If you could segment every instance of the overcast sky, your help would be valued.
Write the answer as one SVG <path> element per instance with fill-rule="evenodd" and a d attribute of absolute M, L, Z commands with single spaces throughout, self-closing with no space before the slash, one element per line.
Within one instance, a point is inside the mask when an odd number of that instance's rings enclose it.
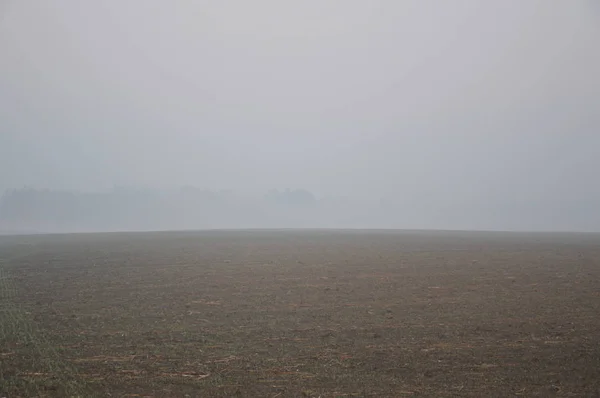
<path fill-rule="evenodd" d="M 600 3 L 594 0 L 301 0 L 102 0 L 0 0 L 0 190 L 28 185 L 43 188 L 102 190 L 118 185 L 173 187 L 187 184 L 212 189 L 232 189 L 242 192 L 262 192 L 272 188 L 307 188 L 319 196 L 384 197 L 501 200 L 514 196 L 531 200 L 599 198 L 600 137 Z"/>

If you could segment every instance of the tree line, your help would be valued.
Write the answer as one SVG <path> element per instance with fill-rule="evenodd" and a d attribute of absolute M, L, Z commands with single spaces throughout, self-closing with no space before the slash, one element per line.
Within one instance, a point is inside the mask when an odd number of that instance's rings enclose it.
<path fill-rule="evenodd" d="M 261 197 L 256 198 L 239 195 L 231 191 L 214 191 L 190 187 L 167 191 L 119 187 L 107 192 L 78 192 L 42 189 L 24 188 L 5 192 L 0 201 L 0 225 L 2 230 L 53 231 L 104 230 L 195 228 L 210 228 L 268 226 L 277 224 L 276 220 L 295 223 L 318 210 L 319 202 L 311 192 L 301 189 L 272 190 Z"/>

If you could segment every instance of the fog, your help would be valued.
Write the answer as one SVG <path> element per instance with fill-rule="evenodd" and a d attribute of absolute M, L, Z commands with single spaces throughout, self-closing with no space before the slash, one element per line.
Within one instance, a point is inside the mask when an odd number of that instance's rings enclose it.
<path fill-rule="evenodd" d="M 138 229 L 294 227 L 361 228 L 416 228 L 517 230 L 600 230 L 600 185 L 596 182 L 600 163 L 600 4 L 594 0 L 551 1 L 543 0 L 403 0 L 253 0 L 141 0 L 67 1 L 1 0 L 0 5 L 0 191 L 6 192 L 0 204 L 0 231 L 72 231 Z"/>

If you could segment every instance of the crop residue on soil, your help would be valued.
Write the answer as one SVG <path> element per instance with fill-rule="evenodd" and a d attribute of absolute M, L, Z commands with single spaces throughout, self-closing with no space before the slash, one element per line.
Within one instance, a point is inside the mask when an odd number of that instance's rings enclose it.
<path fill-rule="evenodd" d="M 600 389 L 600 235 L 345 231 L 226 231 L 220 232 L 135 233 L 0 237 L 0 393 L 4 396 L 149 396 L 156 397 L 185 396 L 330 397 L 373 396 L 597 396 Z"/>

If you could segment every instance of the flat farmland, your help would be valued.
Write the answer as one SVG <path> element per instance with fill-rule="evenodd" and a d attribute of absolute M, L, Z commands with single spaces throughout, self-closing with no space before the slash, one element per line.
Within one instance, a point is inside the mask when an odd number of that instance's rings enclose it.
<path fill-rule="evenodd" d="M 0 396 L 239 397 L 600 397 L 600 235 L 397 231 L 256 231 L 228 231 L 11 236 L 0 237 Z"/>

